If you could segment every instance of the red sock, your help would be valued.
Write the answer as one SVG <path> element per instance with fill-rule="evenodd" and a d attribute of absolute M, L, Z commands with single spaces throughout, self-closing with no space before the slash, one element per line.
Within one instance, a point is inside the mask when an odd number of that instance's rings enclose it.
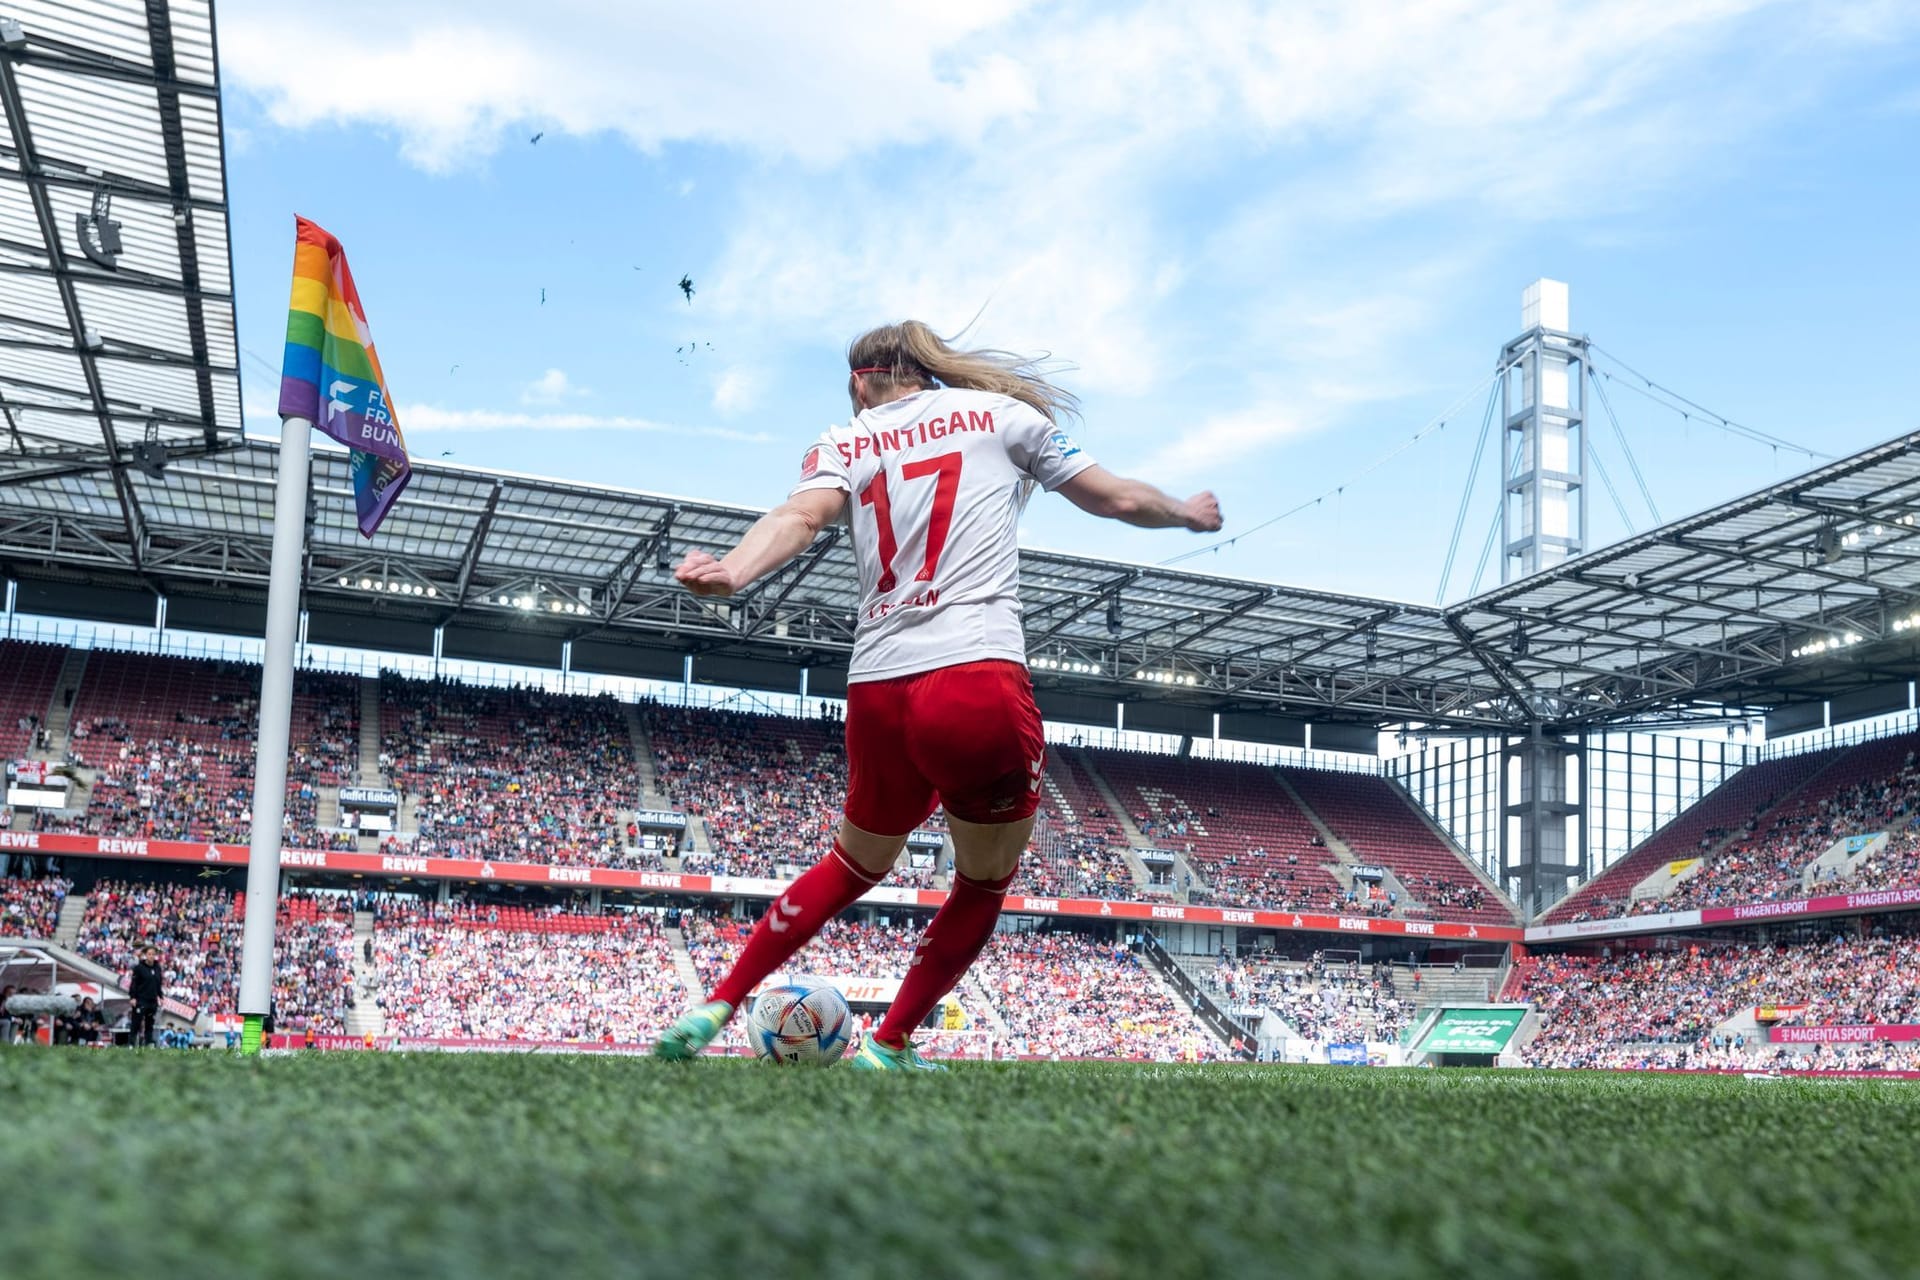
<path fill-rule="evenodd" d="M 984 948 L 992 934 L 1013 876 L 987 883 L 956 874 L 949 897 L 929 925 L 917 947 L 912 964 L 874 1037 L 883 1044 L 898 1049 L 957 983 Z"/>
<path fill-rule="evenodd" d="M 848 857 L 836 839 L 832 851 L 789 886 L 757 923 L 738 961 L 709 998 L 725 1001 L 738 1010 L 751 990 L 799 951 L 822 927 L 884 878 L 862 870 Z"/>

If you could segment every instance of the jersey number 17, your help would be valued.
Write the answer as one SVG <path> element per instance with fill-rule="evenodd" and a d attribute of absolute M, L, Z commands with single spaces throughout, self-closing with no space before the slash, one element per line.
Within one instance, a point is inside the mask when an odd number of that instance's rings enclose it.
<path fill-rule="evenodd" d="M 924 561 L 913 581 L 932 582 L 948 535 L 960 480 L 963 459 L 960 453 L 954 452 L 904 464 L 901 470 L 902 480 L 909 481 L 936 476 L 935 492 L 926 533 L 926 552 Z M 886 471 L 882 468 L 859 494 L 860 505 L 872 507 L 875 513 L 881 568 L 877 589 L 882 593 L 892 592 L 897 584 L 893 566 L 898 546 L 892 521 Z"/>

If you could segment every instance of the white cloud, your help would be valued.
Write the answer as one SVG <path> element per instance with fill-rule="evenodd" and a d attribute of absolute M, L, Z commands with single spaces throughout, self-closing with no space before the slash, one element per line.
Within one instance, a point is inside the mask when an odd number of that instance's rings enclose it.
<path fill-rule="evenodd" d="M 467 164 L 520 135 L 520 124 L 535 120 L 551 133 L 617 132 L 645 150 L 675 141 L 698 140 L 828 163 L 869 147 L 979 129 L 1001 107 L 991 59 L 951 60 L 954 44 L 993 28 L 1021 6 L 1011 0 L 935 6 L 875 0 L 840 5 L 828 21 L 810 6 L 759 0 L 728 5 L 555 3 L 531 19 L 525 6 L 498 0 L 410 0 L 404 7 L 374 0 L 340 0 L 320 14 L 265 0 L 225 0 L 221 8 L 221 53 L 229 83 L 260 96 L 274 122 L 290 127 L 359 121 L 394 131 L 410 160 L 435 171 Z M 342 30 L 380 30 L 382 39 L 354 52 L 351 76 L 316 76 L 291 49 L 332 47 Z"/>
<path fill-rule="evenodd" d="M 573 386 L 567 374 L 558 368 L 548 368 L 541 377 L 523 387 L 520 398 L 523 404 L 534 405 L 552 405 L 589 394 L 586 389 Z"/>
<path fill-rule="evenodd" d="M 741 366 L 733 366 L 724 371 L 716 380 L 712 400 L 713 408 L 724 416 L 733 416 L 750 411 L 759 404 L 763 396 L 766 379 L 762 370 Z"/>
<path fill-rule="evenodd" d="M 1217 479 L 1225 473 L 1229 464 L 1285 439 L 1305 433 L 1319 424 L 1302 420 L 1296 408 L 1277 403 L 1270 403 L 1209 418 L 1165 444 L 1134 470 L 1157 481 L 1183 480 L 1201 476 Z"/>
<path fill-rule="evenodd" d="M 748 432 L 722 427 L 664 423 L 640 417 L 559 412 L 536 413 L 444 408 L 432 405 L 416 405 L 404 414 L 403 428 L 409 435 L 442 432 L 612 431 L 726 440 L 749 443 L 769 443 L 775 438 L 766 432 Z"/>
<path fill-rule="evenodd" d="M 312 13 L 261 0 L 222 0 L 220 41 L 228 84 L 252 94 L 281 127 L 351 122 L 390 131 L 409 160 L 434 172 L 477 163 L 503 145 L 523 144 L 528 120 L 555 134 L 616 134 L 644 151 L 690 142 L 743 152 L 753 196 L 730 211 L 701 307 L 778 351 L 911 314 L 951 331 L 987 307 L 971 339 L 1070 359 L 1076 390 L 1138 398 L 1205 371 L 1216 411 L 1166 454 L 1170 466 L 1205 443 L 1244 456 L 1396 390 L 1385 353 L 1432 322 L 1461 278 L 1515 227 L 1550 219 L 1603 217 L 1694 181 L 1834 81 L 1854 54 L 1920 28 L 1920 6 L 1895 1 L 1798 7 L 1767 0 L 1492 0 L 1488 3 L 1140 3 L 852 0 L 825 23 L 810 6 L 755 0 L 724 6 L 560 0 L 534 22 L 507 0 L 340 0 Z M 384 38 L 346 77 L 314 76 L 287 48 L 325 45 L 337 30 L 379 28 Z M 713 388 L 716 413 L 747 412 L 756 389 L 728 374 Z M 1367 236 L 1396 242 L 1394 253 L 1368 253 Z"/>

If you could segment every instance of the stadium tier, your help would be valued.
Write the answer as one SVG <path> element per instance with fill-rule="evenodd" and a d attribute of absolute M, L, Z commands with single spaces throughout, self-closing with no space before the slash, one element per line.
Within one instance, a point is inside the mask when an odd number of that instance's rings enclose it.
<path fill-rule="evenodd" d="M 840 720 L 642 704 L 635 710 L 614 700 L 383 676 L 379 682 L 381 773 L 404 797 L 400 826 L 383 851 L 561 866 L 782 878 L 830 843 L 847 775 Z M 1033 846 L 1014 891 L 1045 898 L 1200 904 L 1512 926 L 1513 909 L 1419 813 L 1400 786 L 1380 776 L 1057 745 L 1051 750 Z M 1914 733 L 1760 763 L 1738 772 L 1617 864 L 1554 908 L 1548 922 L 1780 901 L 1825 891 L 1906 887 L 1920 878 L 1920 773 L 1912 763 L 1920 736 Z M 35 811 L 36 831 L 244 844 L 249 834 L 258 668 L 238 664 L 96 650 L 84 654 L 64 747 L 90 780 L 80 811 Z M 299 848 L 349 850 L 357 841 L 329 816 L 331 789 L 359 779 L 361 679 L 304 671 L 297 676 L 287 807 L 288 842 Z M 641 800 L 633 755 L 637 717 L 662 800 L 700 820 L 678 848 L 643 849 L 632 823 Z M 69 650 L 13 642 L 0 650 L 14 680 L 0 683 L 20 707 L 51 701 Z M 1129 853 L 1126 817 L 1151 847 L 1180 856 L 1194 879 L 1152 878 Z M 1804 870 L 1841 838 L 1884 831 L 1890 836 L 1851 862 Z M 895 885 L 932 888 L 944 883 L 944 859 L 920 855 L 897 868 Z M 1389 872 L 1393 896 L 1352 878 L 1350 864 L 1374 864 Z M 16 733 L 36 726 L 46 707 L 14 717 Z M 1660 884 L 1657 871 L 1699 862 Z"/>
<path fill-rule="evenodd" d="M 1354 906 L 1340 880 L 1324 866 L 1334 860 L 1310 821 L 1278 783 L 1271 769 L 1248 763 L 1164 757 L 1091 748 L 1085 754 L 1127 808 L 1141 832 L 1158 847 L 1183 854 L 1206 885 L 1204 901 L 1220 905 L 1272 907 L 1281 910 L 1347 910 Z"/>
<path fill-rule="evenodd" d="M 1920 883 L 1920 771 L 1915 764 L 1920 735 L 1909 733 L 1757 764 L 1734 775 L 1601 876 L 1563 901 L 1546 917 L 1549 923 L 1803 898 L 1816 892 L 1861 891 Z M 1855 866 L 1806 870 L 1839 840 L 1885 832 L 1890 839 L 1883 850 L 1867 853 Z M 1683 877 L 1633 895 L 1634 891 L 1664 866 L 1676 866 L 1701 858 Z"/>
<path fill-rule="evenodd" d="M 1230 1009 L 1251 1011 L 1255 1018 L 1270 1011 L 1287 1025 L 1291 1039 L 1340 1044 L 1398 1042 L 1413 1020 L 1417 984 L 1409 973 L 1384 964 L 1362 965 L 1356 962 L 1329 962 L 1321 954 L 1303 962 L 1254 957 L 1237 959 L 1221 956 L 1202 976 L 1208 990 Z"/>
<path fill-rule="evenodd" d="M 20 937 L 44 940 L 53 936 L 63 903 L 72 886 L 72 882 L 57 876 L 30 879 L 13 877 L 0 878 L 0 937 Z"/>
<path fill-rule="evenodd" d="M 52 697 L 67 650 L 58 646 L 8 640 L 0 642 L 0 749 L 7 761 L 24 759 L 35 746 L 38 731 L 46 726 Z"/>
<path fill-rule="evenodd" d="M 91 889 L 73 948 L 81 955 L 118 973 L 124 986 L 141 951 L 150 945 L 159 951 L 165 995 L 195 1009 L 215 1013 L 231 1012 L 237 999 L 244 897 L 226 888 L 102 880 Z M 331 1033 L 344 1032 L 347 1009 L 352 1005 L 352 917 L 339 896 L 320 898 L 296 894 L 281 900 L 275 932 L 273 997 L 280 1026 Z"/>
<path fill-rule="evenodd" d="M 671 947 L 658 920 L 650 916 L 572 914 L 512 907 L 411 904 L 384 900 L 377 907 L 373 937 L 379 1007 L 384 1011 L 386 1032 L 409 1037 L 638 1042 L 653 1036 L 684 1008 L 689 997 L 675 971 Z"/>
<path fill-rule="evenodd" d="M 1286 769 L 1281 773 L 1304 802 L 1361 863 L 1378 864 L 1391 870 L 1425 914 L 1503 924 L 1512 924 L 1516 916 L 1505 898 L 1473 873 L 1450 844 L 1419 816 L 1405 792 L 1385 777 L 1318 770 Z"/>
<path fill-rule="evenodd" d="M 36 813 L 36 830 L 244 843 L 250 832 L 254 746 L 257 734 L 259 669 L 248 665 L 97 650 L 90 653 L 72 710 L 66 752 L 72 761 L 93 775 L 83 810 L 67 817 L 48 810 Z M 353 680 L 341 676 L 306 672 L 296 675 L 286 813 L 288 839 L 311 848 L 340 847 L 340 842 L 318 831 L 318 787 L 339 786 L 358 745 L 358 713 Z"/>
<path fill-rule="evenodd" d="M 1049 751 L 1033 842 L 1014 885 L 1015 892 L 1048 897 L 1084 897 L 1125 900 L 1136 897 L 1137 880 L 1122 851 L 1128 841 L 1122 827 L 1101 796 L 1084 763 L 1072 748 L 1052 747 Z"/>
<path fill-rule="evenodd" d="M 444 681 L 418 681 L 385 674 L 381 680 L 381 769 L 391 784 L 412 802 L 417 831 L 416 850 L 462 857 L 584 865 L 635 865 L 640 855 L 624 846 L 622 816 L 638 804 L 631 743 L 621 706 L 609 698 L 568 697 L 535 689 L 487 689 Z"/>
<path fill-rule="evenodd" d="M 1016 1056 L 1166 1060 L 1180 1056 L 1222 1057 L 1225 1049 L 1129 950 L 1112 943 L 1101 943 L 1072 932 L 996 932 L 970 976 L 970 984 L 985 995 L 1006 1027 Z"/>
<path fill-rule="evenodd" d="M 956 994 L 963 1011 L 971 1004 L 976 1027 L 998 1031 L 1001 1049 L 1017 1056 L 1172 1060 L 1181 1056 L 1220 1057 L 1225 1049 L 1128 949 L 1071 932 L 1003 931 L 995 934 Z M 919 924 L 890 926 L 839 921 L 831 923 L 787 968 L 791 974 L 863 980 L 889 991 L 893 982 L 904 977 L 919 935 Z M 710 989 L 734 962 L 745 943 L 749 927 L 741 922 L 691 914 L 683 918 L 681 929 L 703 985 Z M 744 1044 L 736 1020 L 721 1043 L 733 1048 Z M 923 1034 L 916 1041 L 937 1047 L 940 1038 Z M 987 1014 L 976 1007 L 982 999 L 992 1009 Z"/>
<path fill-rule="evenodd" d="M 1628 949 L 1599 956 L 1562 954 L 1526 957 L 1516 963 L 1504 994 L 1535 1005 L 1542 1027 L 1521 1054 L 1529 1065 L 1564 1067 L 1639 1065 L 1745 1065 L 1774 1060 L 1808 1066 L 1765 1035 L 1752 1014 L 1770 1006 L 1775 1027 L 1836 1029 L 1829 1043 L 1853 1045 L 1856 1057 L 1886 1066 L 1911 1059 L 1915 1040 L 1874 1040 L 1873 1028 L 1920 1029 L 1920 922 L 1906 915 L 1877 919 L 1863 936 L 1843 921 L 1828 939 L 1777 945 L 1759 942 L 1701 941 L 1665 949 Z"/>
<path fill-rule="evenodd" d="M 711 848 L 687 854 L 685 869 L 724 875 L 772 878 L 780 866 L 804 865 L 831 845 L 846 787 L 846 765 L 842 725 L 837 721 L 651 705 L 642 708 L 660 785 L 679 808 L 703 821 Z"/>

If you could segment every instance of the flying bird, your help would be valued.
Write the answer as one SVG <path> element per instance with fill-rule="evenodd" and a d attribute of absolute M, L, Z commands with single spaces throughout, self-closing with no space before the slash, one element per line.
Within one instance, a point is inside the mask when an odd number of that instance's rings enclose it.
<path fill-rule="evenodd" d="M 544 136 L 544 131 L 538 131 L 530 139 L 530 144 L 537 145 Z"/>
<path fill-rule="evenodd" d="M 546 291 L 543 287 L 540 291 L 540 304 L 544 307 L 546 300 Z"/>
<path fill-rule="evenodd" d="M 454 451 L 450 450 L 445 450 L 440 453 L 440 457 L 445 458 L 454 456 Z"/>
<path fill-rule="evenodd" d="M 460 363 L 456 362 L 450 366 L 449 373 L 450 375 L 460 367 Z"/>
<path fill-rule="evenodd" d="M 695 292 L 694 284 L 689 275 L 684 274 L 678 283 L 679 288 L 683 293 L 689 305 Z"/>

